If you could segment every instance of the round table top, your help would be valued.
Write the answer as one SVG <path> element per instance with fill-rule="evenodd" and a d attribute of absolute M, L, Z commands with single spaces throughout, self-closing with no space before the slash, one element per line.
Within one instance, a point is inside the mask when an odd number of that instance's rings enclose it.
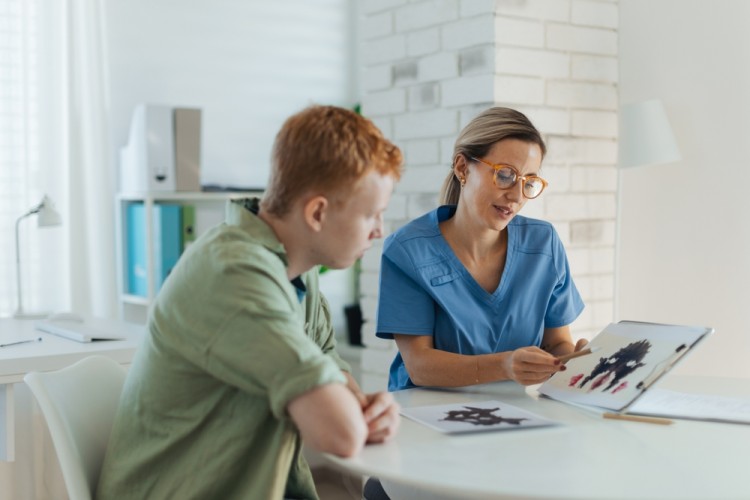
<path fill-rule="evenodd" d="M 414 389 L 396 392 L 394 396 L 403 407 L 423 406 L 489 400 L 499 400 L 556 421 L 560 426 L 465 434 L 445 434 L 404 417 L 397 437 L 385 444 L 367 446 L 358 457 L 343 459 L 327 455 L 327 460 L 350 471 L 380 478 L 388 492 L 409 491 L 408 498 L 416 500 L 420 490 L 424 498 L 607 499 L 660 498 L 668 499 L 750 498 L 750 483 L 747 479 L 750 454 L 750 425 L 680 420 L 669 426 L 605 419 L 597 412 L 537 396 L 535 388 L 524 388 L 513 382 L 502 382 L 460 389 Z M 659 387 L 697 393 L 730 395 L 750 400 L 749 380 L 669 376 Z"/>

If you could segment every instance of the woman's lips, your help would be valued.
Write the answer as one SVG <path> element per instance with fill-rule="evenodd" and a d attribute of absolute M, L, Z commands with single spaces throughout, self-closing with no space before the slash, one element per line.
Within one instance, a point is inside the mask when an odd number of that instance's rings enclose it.
<path fill-rule="evenodd" d="M 500 206 L 493 205 L 493 206 L 500 215 L 505 218 L 509 218 L 513 216 L 514 212 L 509 208 L 508 207 Z"/>

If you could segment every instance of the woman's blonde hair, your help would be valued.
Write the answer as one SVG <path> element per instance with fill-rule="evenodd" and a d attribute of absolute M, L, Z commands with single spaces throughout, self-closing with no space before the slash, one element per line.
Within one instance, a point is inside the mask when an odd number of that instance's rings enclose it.
<path fill-rule="evenodd" d="M 451 171 L 445 180 L 441 192 L 441 204 L 454 205 L 458 203 L 461 189 L 460 183 L 453 170 L 457 157 L 462 156 L 468 161 L 471 157 L 482 158 L 487 154 L 494 144 L 505 139 L 517 139 L 527 142 L 536 144 L 540 147 L 543 157 L 546 153 L 546 146 L 539 132 L 524 114 L 513 109 L 502 107 L 494 107 L 484 111 L 474 118 L 460 133 L 455 144 L 452 160 Z"/>
<path fill-rule="evenodd" d="M 402 155 L 399 148 L 386 139 L 378 128 L 369 120 L 352 111 L 333 106 L 311 106 L 288 118 L 276 136 L 272 153 L 272 166 L 268 186 L 261 205 L 262 210 L 279 217 L 285 216 L 298 198 L 309 191 L 334 192 L 350 187 L 372 170 L 384 175 L 392 175 L 397 181 L 401 174 Z"/>

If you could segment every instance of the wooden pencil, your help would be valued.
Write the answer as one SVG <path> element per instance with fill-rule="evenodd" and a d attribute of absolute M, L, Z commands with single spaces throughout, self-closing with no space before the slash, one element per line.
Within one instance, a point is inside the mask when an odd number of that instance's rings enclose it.
<path fill-rule="evenodd" d="M 560 362 L 564 363 L 572 359 L 586 355 L 590 354 L 599 350 L 601 347 L 596 347 L 592 348 L 586 348 L 579 351 L 574 352 L 563 355 L 558 356 L 557 358 Z"/>
<path fill-rule="evenodd" d="M 605 412 L 602 416 L 606 419 L 611 419 L 631 421 L 637 422 L 650 423 L 662 425 L 671 425 L 673 422 L 673 420 L 665 418 L 657 417 L 650 417 L 637 415 L 625 414 L 609 412 Z"/>

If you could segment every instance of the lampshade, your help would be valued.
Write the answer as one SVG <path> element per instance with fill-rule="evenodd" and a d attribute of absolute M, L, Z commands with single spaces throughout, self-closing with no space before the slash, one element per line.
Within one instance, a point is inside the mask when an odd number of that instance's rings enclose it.
<path fill-rule="evenodd" d="M 624 168 L 662 164 L 677 161 L 681 159 L 680 153 L 677 145 L 662 102 L 658 98 L 624 105 L 620 108 L 619 141 L 619 167 Z"/>
<path fill-rule="evenodd" d="M 61 224 L 62 218 L 55 208 L 54 203 L 46 194 L 39 206 L 38 217 L 38 226 L 43 227 L 56 226 Z"/>

